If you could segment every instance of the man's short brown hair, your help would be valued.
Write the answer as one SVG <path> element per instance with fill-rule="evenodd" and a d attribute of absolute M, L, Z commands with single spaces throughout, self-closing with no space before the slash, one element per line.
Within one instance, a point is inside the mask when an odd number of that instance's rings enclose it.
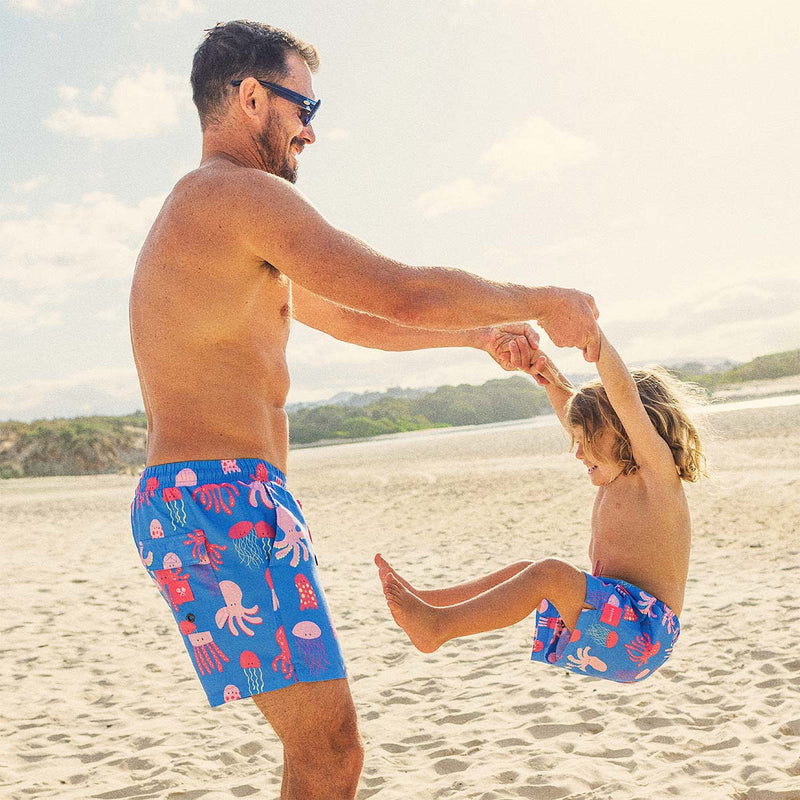
<path fill-rule="evenodd" d="M 315 48 L 288 32 L 266 24 L 245 20 L 237 20 L 218 24 L 207 31 L 194 56 L 191 77 L 193 100 L 197 108 L 203 128 L 219 119 L 229 90 L 231 81 L 252 76 L 266 80 L 278 79 L 287 73 L 286 54 L 293 49 L 304 60 L 312 73 L 319 67 L 319 58 Z"/>

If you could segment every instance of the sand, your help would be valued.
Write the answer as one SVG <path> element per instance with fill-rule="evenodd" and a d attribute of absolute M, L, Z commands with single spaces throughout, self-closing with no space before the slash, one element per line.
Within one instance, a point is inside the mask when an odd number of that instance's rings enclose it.
<path fill-rule="evenodd" d="M 423 798 L 659 800 L 663 798 L 762 800 L 800 798 L 800 406 L 714 414 L 716 437 L 709 445 L 714 478 L 688 489 L 695 526 L 693 560 L 679 643 L 670 662 L 649 681 L 629 687 L 572 675 L 528 661 L 533 618 L 508 629 L 449 643 L 433 655 L 420 655 L 390 621 L 371 561 L 379 549 L 421 587 L 466 578 L 517 559 L 557 555 L 584 566 L 592 489 L 557 428 L 516 426 L 405 436 L 388 440 L 298 451 L 290 459 L 290 486 L 304 503 L 346 656 L 367 753 L 358 797 L 388 800 Z M 165 604 L 142 570 L 128 531 L 128 508 L 135 479 L 121 476 L 0 481 L 0 534 L 4 571 L 0 626 L 4 654 L 0 663 L 0 798 L 223 800 L 278 797 L 282 759 L 277 739 L 248 700 L 209 710 Z"/>

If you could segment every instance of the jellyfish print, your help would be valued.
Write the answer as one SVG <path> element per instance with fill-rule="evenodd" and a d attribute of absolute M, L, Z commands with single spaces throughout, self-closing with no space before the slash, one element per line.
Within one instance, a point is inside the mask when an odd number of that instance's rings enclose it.
<path fill-rule="evenodd" d="M 169 514 L 173 530 L 178 531 L 178 525 L 184 525 L 186 521 L 186 514 L 180 487 L 165 487 L 162 493 L 163 500 L 167 507 Z"/>
<path fill-rule="evenodd" d="M 313 622 L 306 620 L 295 625 L 292 632 L 296 640 L 301 660 L 307 669 L 314 675 L 324 672 L 328 664 L 327 655 L 321 637 L 321 629 Z"/>
<path fill-rule="evenodd" d="M 260 659 L 254 652 L 244 650 L 240 656 L 240 665 L 244 672 L 248 684 L 248 688 L 251 695 L 264 692 L 264 685 Z"/>
<path fill-rule="evenodd" d="M 232 684 L 228 684 L 223 691 L 223 702 L 226 703 L 242 699 L 241 698 L 241 693 L 239 689 L 236 685 Z"/>
<path fill-rule="evenodd" d="M 220 461 L 220 463 L 223 473 L 223 474 L 240 473 L 241 471 L 235 459 L 224 459 Z"/>
<path fill-rule="evenodd" d="M 159 539 L 164 538 L 164 530 L 162 525 L 160 521 L 155 517 L 151 522 L 149 526 L 149 530 L 151 539 Z"/>
<path fill-rule="evenodd" d="M 185 487 L 190 488 L 197 485 L 197 475 L 191 468 L 184 468 L 177 473 L 175 480 L 175 487 Z"/>
<path fill-rule="evenodd" d="M 248 568 L 256 568 L 265 566 L 263 545 L 260 540 L 264 536 L 259 536 L 258 532 L 264 529 L 259 527 L 267 524 L 262 522 L 255 523 L 246 520 L 235 523 L 230 529 L 228 534 L 235 550 L 242 564 Z"/>
<path fill-rule="evenodd" d="M 142 490 L 142 481 L 141 477 L 135 493 L 135 506 L 138 510 L 143 504 L 150 505 L 150 499 L 155 493 L 159 485 L 158 478 L 150 477 L 145 482 L 144 490 Z"/>
<path fill-rule="evenodd" d="M 313 588 L 307 578 L 302 574 L 297 574 L 294 580 L 299 596 L 299 607 L 300 611 L 318 608 L 318 602 Z"/>

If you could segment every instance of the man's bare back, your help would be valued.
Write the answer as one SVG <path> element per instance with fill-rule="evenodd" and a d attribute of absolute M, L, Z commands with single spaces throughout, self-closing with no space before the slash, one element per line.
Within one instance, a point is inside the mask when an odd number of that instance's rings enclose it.
<path fill-rule="evenodd" d="M 243 169 L 223 160 L 216 160 L 185 176 L 168 197 L 141 251 L 134 276 L 130 305 L 132 343 L 148 419 L 149 431 L 147 464 L 158 464 L 178 461 L 241 457 L 263 458 L 286 471 L 288 429 L 284 405 L 290 384 L 285 352 L 291 318 L 291 285 L 287 278 L 247 249 L 237 223 L 216 200 L 218 188 L 226 183 L 230 173 Z"/>

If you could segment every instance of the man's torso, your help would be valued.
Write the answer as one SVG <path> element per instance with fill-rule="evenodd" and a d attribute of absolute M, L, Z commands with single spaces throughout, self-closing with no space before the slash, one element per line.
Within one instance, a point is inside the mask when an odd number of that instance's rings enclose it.
<path fill-rule="evenodd" d="M 148 418 L 148 465 L 187 460 L 246 457 L 263 458 L 285 471 L 288 445 L 287 421 L 284 406 L 290 383 L 285 355 L 291 312 L 291 283 L 248 247 L 247 233 L 236 216 L 235 203 L 228 198 L 230 166 L 203 167 L 181 180 L 166 201 L 142 248 L 133 280 L 130 307 L 132 345 Z"/>

